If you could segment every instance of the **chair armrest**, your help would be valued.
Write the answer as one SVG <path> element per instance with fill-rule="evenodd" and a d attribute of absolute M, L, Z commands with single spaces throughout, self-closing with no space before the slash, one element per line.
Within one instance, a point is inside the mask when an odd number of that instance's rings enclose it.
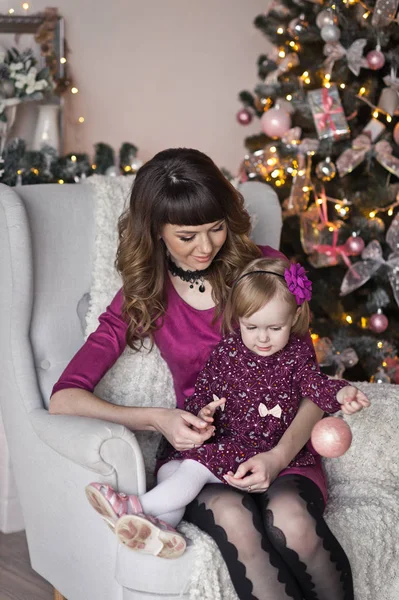
<path fill-rule="evenodd" d="M 145 471 L 143 457 L 136 436 L 124 426 L 102 420 L 78 416 L 62 415 L 52 415 L 46 410 L 42 408 L 31 411 L 29 416 L 32 424 L 39 438 L 56 452 L 75 463 L 84 467 L 104 477 L 116 474 L 119 490 L 129 493 L 143 494 L 146 489 Z"/>

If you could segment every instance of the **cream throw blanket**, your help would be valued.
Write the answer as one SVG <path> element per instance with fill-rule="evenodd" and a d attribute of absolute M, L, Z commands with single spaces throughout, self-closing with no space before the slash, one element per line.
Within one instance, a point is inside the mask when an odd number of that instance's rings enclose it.
<path fill-rule="evenodd" d="M 353 434 L 353 442 L 350 449 L 342 458 L 324 461 L 329 482 L 329 503 L 325 514 L 327 522 L 347 553 L 353 569 L 356 600 L 399 600 L 399 386 L 361 383 L 357 386 L 366 393 L 372 402 L 371 408 L 358 414 L 345 418 L 350 424 Z M 127 202 L 133 179 L 128 177 L 113 177 L 92 176 L 86 184 L 94 187 L 96 232 L 90 305 L 86 319 L 88 334 L 97 327 L 97 318 L 109 303 L 121 285 L 113 266 L 117 242 L 116 222 Z M 151 353 L 146 352 L 134 353 L 127 349 L 99 384 L 97 391 L 99 395 L 117 404 L 175 407 L 175 398 L 171 376 L 156 347 Z M 230 581 L 226 566 L 213 540 L 193 525 L 183 522 L 180 527 L 181 531 L 195 543 L 196 555 L 190 592 L 190 600 L 238 600 Z M 138 433 L 143 453 L 150 484 L 159 434 Z"/>

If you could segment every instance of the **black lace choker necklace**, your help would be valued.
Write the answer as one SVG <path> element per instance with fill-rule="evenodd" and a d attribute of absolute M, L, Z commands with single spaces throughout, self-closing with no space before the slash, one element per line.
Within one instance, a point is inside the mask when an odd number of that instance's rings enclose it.
<path fill-rule="evenodd" d="M 170 272 L 172 276 L 177 276 L 183 281 L 190 283 L 190 288 L 193 289 L 194 285 L 198 285 L 198 291 L 204 294 L 205 290 L 204 278 L 208 275 L 210 271 L 210 266 L 203 270 L 198 270 L 192 271 L 188 270 L 184 270 L 177 266 L 172 260 L 169 255 L 167 258 L 167 267 Z"/>

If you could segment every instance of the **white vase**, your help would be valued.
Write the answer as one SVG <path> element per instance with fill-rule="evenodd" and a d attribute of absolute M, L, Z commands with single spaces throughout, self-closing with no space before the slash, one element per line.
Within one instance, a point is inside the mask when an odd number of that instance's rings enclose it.
<path fill-rule="evenodd" d="M 45 146 L 50 146 L 54 148 L 59 155 L 60 147 L 59 125 L 58 120 L 59 110 L 59 106 L 54 104 L 48 104 L 46 105 L 39 105 L 39 109 L 33 143 L 33 150 L 41 150 Z"/>

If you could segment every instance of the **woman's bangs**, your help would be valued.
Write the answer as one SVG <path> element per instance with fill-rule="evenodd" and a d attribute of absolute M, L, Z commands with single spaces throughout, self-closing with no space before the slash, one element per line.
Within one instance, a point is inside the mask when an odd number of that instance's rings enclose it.
<path fill-rule="evenodd" d="M 175 190 L 175 194 L 169 194 L 164 204 L 163 218 L 160 219 L 164 224 L 196 226 L 215 222 L 226 218 L 223 208 L 223 203 L 211 195 L 208 190 L 199 189 L 192 185 L 192 189 L 187 189 L 187 185 L 183 185 L 185 189 L 180 190 Z"/>

